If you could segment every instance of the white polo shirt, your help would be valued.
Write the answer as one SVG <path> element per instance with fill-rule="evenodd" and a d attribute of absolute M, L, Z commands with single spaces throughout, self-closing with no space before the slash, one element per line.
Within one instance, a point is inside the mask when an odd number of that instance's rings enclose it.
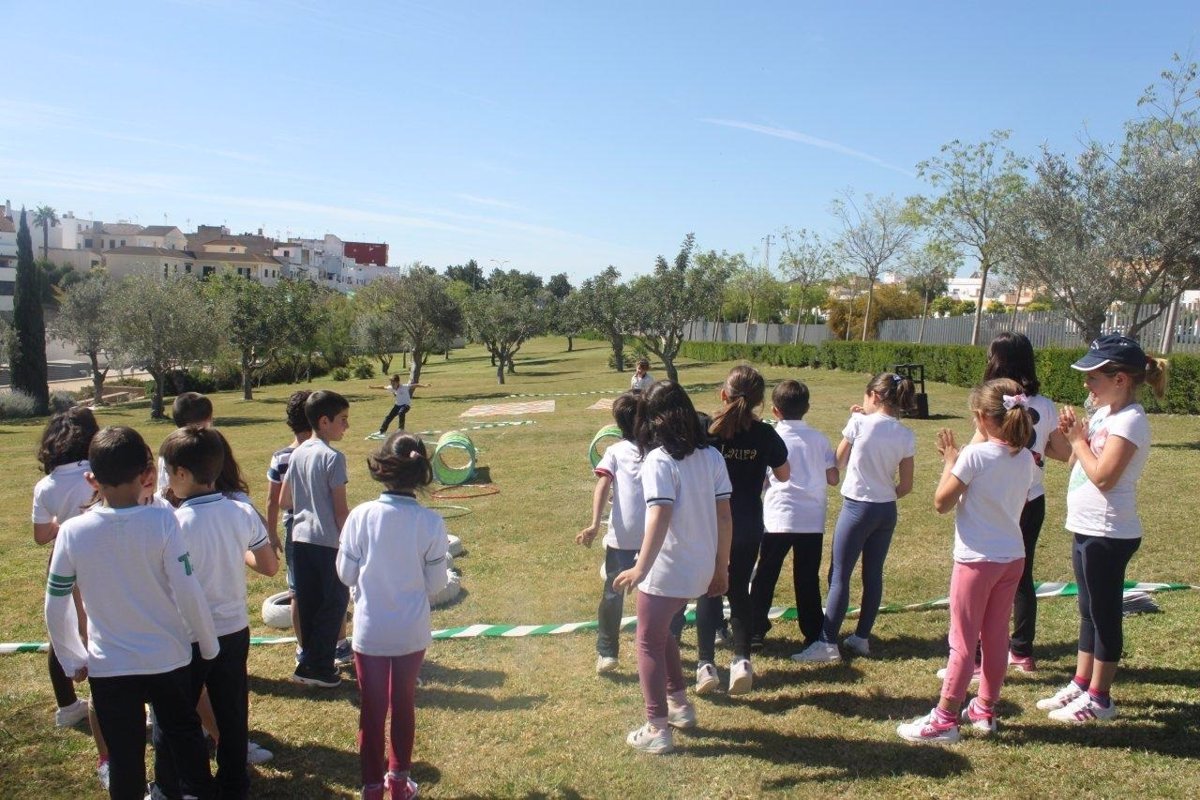
<path fill-rule="evenodd" d="M 826 471 L 836 466 L 835 454 L 827 437 L 801 420 L 779 420 L 774 429 L 787 445 L 790 476 L 787 481 L 780 482 L 771 470 L 767 472 L 769 483 L 763 499 L 764 528 L 767 533 L 824 533 L 826 523 L 827 489 Z"/>
<path fill-rule="evenodd" d="M 912 432 L 896 418 L 880 412 L 869 414 L 852 414 L 841 434 L 852 445 L 845 477 L 840 492 L 845 497 L 864 502 L 887 502 L 896 500 L 895 484 L 897 469 L 902 459 L 915 456 L 915 438 Z"/>
<path fill-rule="evenodd" d="M 637 444 L 623 439 L 607 448 L 594 471 L 598 475 L 610 477 L 613 481 L 612 506 L 608 529 L 603 541 L 604 545 L 615 549 L 638 550 L 641 546 L 644 534 L 646 506 L 641 479 L 642 459 Z"/>
<path fill-rule="evenodd" d="M 39 524 L 56 522 L 60 525 L 67 520 L 84 513 L 95 494 L 84 475 L 91 469 L 87 460 L 77 462 L 58 466 L 36 483 L 33 494 L 32 513 L 32 523 Z"/>

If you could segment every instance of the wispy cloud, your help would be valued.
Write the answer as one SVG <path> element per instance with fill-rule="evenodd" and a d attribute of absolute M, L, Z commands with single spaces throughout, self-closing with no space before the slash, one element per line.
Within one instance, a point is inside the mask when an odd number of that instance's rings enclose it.
<path fill-rule="evenodd" d="M 910 177 L 915 177 L 915 173 L 910 170 L 890 163 L 874 155 L 848 147 L 840 143 L 792 130 L 742 121 L 714 118 L 702 118 L 702 122 L 714 125 L 744 130 L 800 143 L 828 150 L 871 163 Z"/>
<path fill-rule="evenodd" d="M 519 205 L 493 198 L 464 193 L 454 193 L 451 196 L 473 204 L 515 211 L 525 211 L 526 209 Z"/>

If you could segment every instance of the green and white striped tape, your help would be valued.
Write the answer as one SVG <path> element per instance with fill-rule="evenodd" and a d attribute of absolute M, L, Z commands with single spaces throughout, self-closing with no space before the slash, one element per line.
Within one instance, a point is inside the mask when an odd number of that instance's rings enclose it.
<path fill-rule="evenodd" d="M 432 631 L 433 639 L 494 638 L 513 638 L 564 634 L 584 630 L 595 630 L 598 624 L 595 620 L 553 625 L 511 625 L 475 624 Z M 1184 583 L 1153 583 L 1126 581 L 1124 587 L 1125 594 L 1184 590 L 1198 588 Z M 949 607 L 949 597 L 911 604 L 887 604 L 880 607 L 880 613 L 896 613 Z M 1075 596 L 1079 591 L 1075 583 L 1045 582 L 1036 585 L 1037 596 L 1041 598 Z M 47 652 L 47 643 L 0 643 L 0 655 L 20 653 Z M 767 615 L 771 619 L 795 620 L 797 616 L 796 607 L 772 607 Z M 296 637 L 251 637 L 251 645 L 291 644 L 296 642 Z M 622 617 L 621 627 L 628 630 L 636 626 L 636 616 Z M 689 604 L 685 615 L 688 622 L 695 622 L 695 604 Z M 859 609 L 850 608 L 848 615 L 856 614 Z"/>
<path fill-rule="evenodd" d="M 447 432 L 458 432 L 529 425 L 537 424 L 535 420 L 518 420 L 514 421 L 503 421 L 479 424 L 458 428 L 451 431 L 431 430 L 418 431 L 412 434 L 418 436 L 434 436 L 443 434 Z M 387 438 L 386 434 L 375 432 L 363 438 L 367 440 L 383 440 Z"/>

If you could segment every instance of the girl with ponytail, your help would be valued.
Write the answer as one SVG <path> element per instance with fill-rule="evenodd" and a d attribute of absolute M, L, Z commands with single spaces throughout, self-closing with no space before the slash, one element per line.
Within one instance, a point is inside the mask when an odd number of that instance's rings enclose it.
<path fill-rule="evenodd" d="M 1006 378 L 981 383 L 971 394 L 969 404 L 978 430 L 986 438 L 959 449 L 952 432 L 944 428 L 937 434 L 937 448 L 945 463 L 934 497 L 934 507 L 940 514 L 955 509 L 954 565 L 950 585 L 950 655 L 938 704 L 925 716 L 898 726 L 897 733 L 904 739 L 920 743 L 947 743 L 959 740 L 959 714 L 973 675 L 976 644 L 982 644 L 982 661 L 979 694 L 962 712 L 962 721 L 985 735 L 996 731 L 995 707 L 1008 667 L 1008 624 L 1026 556 L 1019 519 L 1035 472 L 1034 456 L 1027 446 L 1034 427 L 1028 408 L 1030 401 L 1020 384 Z"/>

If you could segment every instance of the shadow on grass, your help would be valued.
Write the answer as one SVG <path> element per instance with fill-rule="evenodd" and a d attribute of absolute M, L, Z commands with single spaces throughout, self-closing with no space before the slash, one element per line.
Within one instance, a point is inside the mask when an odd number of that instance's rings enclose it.
<path fill-rule="evenodd" d="M 960 414 L 931 414 L 924 418 L 927 421 L 933 421 L 956 420 L 965 418 Z"/>
<path fill-rule="evenodd" d="M 1151 448 L 1174 450 L 1200 450 L 1200 442 L 1172 442 L 1170 443 L 1152 443 Z"/>
<path fill-rule="evenodd" d="M 357 701 L 358 693 L 356 681 L 352 676 L 343 675 L 342 683 L 334 688 L 325 688 L 306 686 L 292 682 L 288 676 L 276 677 L 251 674 L 248 680 L 249 689 L 251 693 L 324 703 L 329 702 L 343 703 L 349 700 Z"/>
<path fill-rule="evenodd" d="M 424 686 L 417 690 L 416 701 L 417 707 L 434 707 L 451 710 L 491 712 L 530 710 L 538 707 L 548 699 L 546 695 L 521 695 L 499 698 L 485 693 L 433 686 Z"/>
<path fill-rule="evenodd" d="M 272 422 L 273 420 L 252 417 L 234 416 L 222 416 L 215 417 L 214 426 L 219 429 L 239 427 Z"/>
<path fill-rule="evenodd" d="M 915 775 L 933 778 L 944 778 L 962 774 L 970 769 L 970 761 L 961 754 L 948 749 L 916 746 L 899 742 L 888 742 L 849 740 L 835 735 L 823 737 L 789 735 L 762 728 L 727 728 L 718 730 L 690 730 L 686 738 L 680 737 L 684 752 L 693 756 L 718 756 L 739 755 L 782 766 L 801 764 L 813 769 L 828 768 L 839 773 L 837 777 L 849 779 Z M 780 779 L 779 788 L 794 784 L 791 779 Z M 827 774 L 815 779 L 824 781 L 834 777 Z"/>
<path fill-rule="evenodd" d="M 1014 723 L 1006 728 L 1006 739 L 1018 744 L 1026 743 L 1062 745 L 1091 748 L 1117 749 L 1143 753 L 1148 752 L 1163 756 L 1190 759 L 1200 758 L 1200 738 L 1194 734 L 1200 723 L 1200 703 L 1179 703 L 1169 707 L 1132 702 L 1119 705 L 1120 714 L 1114 722 L 1097 725 L 1074 725 L 1056 722 L 1042 718 L 1031 724 Z"/>
<path fill-rule="evenodd" d="M 431 397 L 426 401 L 432 403 L 456 403 L 506 398 L 512 392 L 506 389 L 502 389 L 494 392 L 485 392 L 457 395 L 448 395 L 440 397 Z"/>
<path fill-rule="evenodd" d="M 552 794 L 540 791 L 528 792 L 523 795 L 510 795 L 521 800 L 582 800 L 585 796 L 570 787 L 564 786 L 558 786 Z M 494 800 L 496 795 L 466 794 L 457 796 L 462 800 Z M 414 781 L 416 776 L 414 772 Z"/>
<path fill-rule="evenodd" d="M 915 718 L 925 713 L 937 702 L 941 683 L 935 680 L 930 683 L 930 693 L 922 696 L 898 696 L 873 692 L 867 695 L 838 691 L 810 693 L 802 699 L 805 703 L 835 714 L 867 720 L 890 721 Z M 1008 718 L 1021 713 L 1021 707 L 1002 698 L 997 705 L 998 716 Z"/>
<path fill-rule="evenodd" d="M 426 659 L 421 668 L 421 677 L 426 684 L 463 685 L 475 688 L 498 688 L 505 683 L 507 676 L 505 672 L 499 670 L 472 668 L 459 668 L 439 663 L 434 660 Z"/>
<path fill-rule="evenodd" d="M 268 734 L 252 732 L 254 740 L 276 753 L 276 758 L 265 768 L 252 777 L 252 796 L 270 798 L 324 798 L 336 796 L 342 786 L 360 786 L 360 758 L 355 744 L 351 739 L 343 750 L 311 742 L 299 747 L 291 747 L 274 739 Z M 430 763 L 417 761 L 412 765 L 411 776 L 423 788 L 435 786 L 441 781 L 441 771 Z"/>

